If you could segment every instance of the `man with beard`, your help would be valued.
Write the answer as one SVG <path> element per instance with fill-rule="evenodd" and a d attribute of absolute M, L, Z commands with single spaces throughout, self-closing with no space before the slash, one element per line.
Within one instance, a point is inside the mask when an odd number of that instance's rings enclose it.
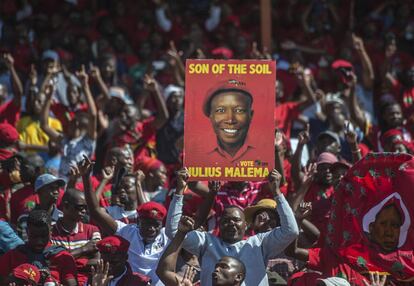
<path fill-rule="evenodd" d="M 91 216 L 103 232 L 111 235 L 115 233 L 131 242 L 131 245 L 128 251 L 128 261 L 131 265 L 132 271 L 146 275 L 150 277 L 154 285 L 163 285 L 159 279 L 155 272 L 158 262 L 165 248 L 169 242 L 168 238 L 163 227 L 163 221 L 167 212 L 163 205 L 153 202 L 144 203 L 137 208 L 138 217 L 137 224 L 126 224 L 120 221 L 116 221 L 104 210 L 100 207 L 97 199 L 91 188 L 90 175 L 94 164 L 85 156 L 83 161 L 77 167 L 83 179 L 86 200 L 89 210 Z"/>
<path fill-rule="evenodd" d="M 95 245 L 100 252 L 102 260 L 100 263 L 105 263 L 109 277 L 105 285 L 124 286 L 141 286 L 150 285 L 150 279 L 146 276 L 132 271 L 130 264 L 128 262 L 128 251 L 131 244 L 123 237 L 116 235 L 105 237 Z M 98 268 L 102 268 L 102 265 L 98 266 Z"/>
<path fill-rule="evenodd" d="M 218 237 L 206 232 L 194 231 L 189 232 L 183 242 L 183 248 L 198 257 L 203 266 L 201 272 L 201 285 L 211 285 L 213 279 L 210 275 L 214 270 L 215 265 L 220 258 L 226 255 L 232 256 L 241 260 L 245 265 L 247 270 L 245 282 L 241 285 L 268 285 L 268 279 L 265 266 L 269 260 L 275 257 L 286 248 L 285 247 L 297 237 L 299 232 L 294 215 L 291 209 L 279 188 L 281 175 L 274 169 L 269 176 L 269 188 L 277 204 L 277 211 L 279 215 L 281 223 L 281 227 L 274 228 L 272 231 L 251 236 L 247 240 L 243 240 L 246 228 L 246 222 L 243 210 L 236 206 L 229 206 L 225 207 L 219 223 L 219 230 L 220 232 Z M 175 194 L 169 209 L 169 213 L 167 221 L 167 228 L 169 237 L 173 239 L 178 227 L 178 222 L 182 213 L 183 199 L 183 195 Z M 186 181 L 188 174 L 180 174 L 178 178 L 177 189 L 187 187 Z"/>
<path fill-rule="evenodd" d="M 80 191 L 75 189 L 68 189 L 63 196 L 61 206 L 62 204 L 63 217 L 58 220 L 52 228 L 51 240 L 53 245 L 63 246 L 70 252 L 75 259 L 78 272 L 78 281 L 81 286 L 88 281 L 88 274 L 90 265 L 96 263 L 93 258 L 96 258 L 97 249 L 95 245 L 101 238 L 100 232 L 96 226 L 82 222 L 85 218 L 87 210 L 84 194 Z"/>
<path fill-rule="evenodd" d="M 182 216 L 179 223 L 177 233 L 165 251 L 157 268 L 157 274 L 163 282 L 167 285 L 175 286 L 188 285 L 188 283 L 192 283 L 191 274 L 191 267 L 189 274 L 187 271 L 183 278 L 175 274 L 177 259 L 182 248 L 183 242 L 188 232 L 193 231 L 195 227 L 195 221 L 190 217 Z M 242 284 L 246 275 L 246 269 L 244 264 L 238 258 L 227 256 L 223 256 L 216 264 L 214 270 L 211 275 L 212 277 L 212 286 L 238 286 Z"/>

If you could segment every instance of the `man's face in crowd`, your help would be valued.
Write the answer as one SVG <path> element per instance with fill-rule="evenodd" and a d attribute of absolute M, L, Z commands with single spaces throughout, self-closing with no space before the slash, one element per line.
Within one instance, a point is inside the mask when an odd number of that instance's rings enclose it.
<path fill-rule="evenodd" d="M 235 243 L 243 239 L 245 233 L 246 225 L 245 217 L 243 212 L 239 209 L 234 207 L 235 208 L 229 208 L 225 209 L 222 216 L 220 220 L 220 236 L 223 241 L 229 243 Z"/>
<path fill-rule="evenodd" d="M 108 275 L 114 275 L 114 276 L 122 274 L 125 269 L 125 266 L 128 258 L 128 254 L 126 253 L 101 253 L 101 257 L 105 263 L 109 262 L 109 268 Z"/>
<path fill-rule="evenodd" d="M 325 186 L 329 186 L 332 185 L 333 181 L 333 175 L 331 171 L 331 166 L 333 166 L 329 163 L 321 163 L 317 165 L 317 169 L 316 178 L 319 183 Z"/>
<path fill-rule="evenodd" d="M 31 109 L 33 114 L 35 115 L 39 115 L 41 112 L 44 106 L 46 101 L 46 97 L 44 93 L 37 93 L 36 96 L 30 98 L 31 108 L 28 109 Z"/>
<path fill-rule="evenodd" d="M 256 234 L 257 233 L 263 233 L 271 230 L 278 226 L 280 224 L 278 215 L 276 214 L 276 210 L 272 209 L 264 209 L 256 212 L 254 216 L 253 222 L 253 226 L 252 227 Z"/>
<path fill-rule="evenodd" d="M 234 260 L 228 257 L 224 257 L 219 260 L 215 266 L 215 270 L 212 274 L 212 286 L 228 286 L 237 285 L 243 280 L 243 275 L 240 271 L 238 266 Z"/>
<path fill-rule="evenodd" d="M 38 190 L 39 199 L 42 204 L 49 205 L 56 204 L 57 201 L 59 196 L 59 183 L 55 182 L 44 186 Z"/>
<path fill-rule="evenodd" d="M 239 92 L 226 92 L 217 95 L 213 98 L 210 104 L 210 120 L 219 142 L 224 148 L 228 146 L 242 146 L 246 138 L 253 115 L 253 110 L 251 110 L 251 101 L 249 97 Z"/>
<path fill-rule="evenodd" d="M 169 111 L 172 112 L 176 112 L 182 109 L 183 105 L 184 98 L 184 94 L 181 92 L 175 92 L 169 96 L 167 102 L 167 106 Z"/>
<path fill-rule="evenodd" d="M 118 191 L 118 196 L 121 204 L 126 205 L 130 204 L 136 201 L 137 201 L 136 190 L 135 182 L 135 178 L 134 178 L 130 176 L 126 176 L 124 177 L 123 177 L 120 183 Z"/>
<path fill-rule="evenodd" d="M 79 91 L 77 87 L 72 85 L 68 85 L 67 90 L 67 95 L 68 101 L 71 106 L 75 106 L 80 102 L 81 98 Z"/>
<path fill-rule="evenodd" d="M 136 122 L 140 119 L 140 113 L 138 109 L 136 107 L 130 106 L 127 105 L 122 111 L 120 117 L 120 125 L 127 129 L 133 126 L 135 126 Z"/>
<path fill-rule="evenodd" d="M 41 253 L 44 249 L 48 243 L 50 238 L 50 230 L 48 226 L 40 226 L 42 227 L 31 225 L 29 224 L 27 228 L 28 241 L 27 243 L 30 249 L 37 253 Z"/>
<path fill-rule="evenodd" d="M 371 223 L 369 227 L 371 239 L 379 245 L 380 245 L 383 250 L 388 251 L 386 252 L 395 250 L 398 246 L 400 233 L 400 228 L 402 224 L 402 219 L 400 214 L 396 207 L 392 205 L 388 207 L 383 208 L 378 214 L 376 218 L 375 222 Z"/>
<path fill-rule="evenodd" d="M 159 234 L 161 230 L 162 226 L 162 222 L 163 221 L 154 219 L 148 218 L 139 218 L 139 222 L 138 220 L 140 233 L 146 243 L 151 243 L 155 241 L 155 239 Z"/>
<path fill-rule="evenodd" d="M 69 218 L 73 221 L 79 222 L 83 220 L 85 216 L 87 211 L 87 207 L 85 199 L 83 193 L 78 193 L 80 194 L 70 199 L 70 201 L 65 201 L 63 205 L 63 209 L 62 210 L 65 218 Z"/>
<path fill-rule="evenodd" d="M 400 127 L 403 123 L 403 116 L 401 108 L 398 104 L 394 104 L 389 106 L 385 109 L 383 116 L 384 116 L 384 120 L 385 122 L 389 128 L 395 128 Z"/>
<path fill-rule="evenodd" d="M 324 152 L 328 152 L 336 155 L 340 153 L 340 144 L 333 138 L 329 136 L 325 135 L 326 136 L 321 136 L 318 140 L 316 144 L 316 151 L 317 155 L 318 155 Z"/>
<path fill-rule="evenodd" d="M 164 186 L 167 180 L 167 172 L 166 168 L 162 165 L 156 170 L 151 172 L 150 175 L 151 176 L 153 176 L 155 185 L 158 186 Z"/>
<path fill-rule="evenodd" d="M 116 63 L 114 58 L 111 58 L 107 59 L 102 63 L 100 68 L 102 75 L 103 78 L 107 80 L 111 78 L 114 74 L 116 69 Z"/>
<path fill-rule="evenodd" d="M 340 103 L 331 103 L 326 106 L 326 110 L 328 122 L 329 122 L 335 126 L 342 127 L 344 126 L 346 118 L 344 111 Z"/>

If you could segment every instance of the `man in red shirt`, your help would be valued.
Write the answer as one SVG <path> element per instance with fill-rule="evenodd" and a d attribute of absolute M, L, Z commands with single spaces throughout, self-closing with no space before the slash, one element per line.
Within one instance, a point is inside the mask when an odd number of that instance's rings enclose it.
<path fill-rule="evenodd" d="M 50 277 L 43 277 L 43 282 L 52 280 L 65 286 L 78 286 L 75 260 L 72 255 L 62 248 L 52 246 L 50 240 L 50 231 L 51 220 L 49 214 L 43 210 L 34 210 L 29 214 L 27 222 L 27 228 L 28 239 L 27 243 L 12 250 L 0 257 L 0 279 L 5 279 L 15 268 L 24 263 L 28 263 L 33 264 L 43 271 L 43 273 L 50 273 Z"/>
<path fill-rule="evenodd" d="M 87 208 L 83 192 L 75 189 L 67 189 L 62 199 L 61 208 L 64 216 L 58 220 L 52 228 L 51 241 L 53 245 L 62 246 L 66 248 L 71 253 L 75 259 L 78 272 L 78 281 L 81 286 L 88 281 L 88 275 L 90 268 L 90 266 L 96 264 L 96 255 L 98 250 L 95 245 L 101 238 L 99 230 L 96 226 L 89 224 L 83 223 L 86 214 Z"/>

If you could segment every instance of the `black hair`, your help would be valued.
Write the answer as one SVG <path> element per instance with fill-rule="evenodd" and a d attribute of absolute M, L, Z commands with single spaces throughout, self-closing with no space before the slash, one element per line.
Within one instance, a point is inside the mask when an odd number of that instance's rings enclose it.
<path fill-rule="evenodd" d="M 204 112 L 206 116 L 209 116 L 211 111 L 211 103 L 214 98 L 220 94 L 226 93 L 229 92 L 235 92 L 244 95 L 248 98 L 249 98 L 249 106 L 251 107 L 253 104 L 253 99 L 252 95 L 248 92 L 244 90 L 235 88 L 230 88 L 226 89 L 219 89 L 210 95 L 207 101 L 204 106 Z"/>
<path fill-rule="evenodd" d="M 79 196 L 84 196 L 84 193 L 81 191 L 75 188 L 68 188 L 65 192 L 62 198 L 62 202 L 65 203 L 73 203 L 74 200 Z"/>
<path fill-rule="evenodd" d="M 34 209 L 29 213 L 27 221 L 27 226 L 44 227 L 49 227 L 51 224 L 51 218 L 47 211 L 38 209 Z"/>
<path fill-rule="evenodd" d="M 379 110 L 378 123 L 381 130 L 383 132 L 387 131 L 389 128 L 386 123 L 384 117 L 385 111 L 392 106 L 400 106 L 400 105 L 397 101 L 393 100 L 388 100 L 383 102 L 382 102 L 379 107 Z"/>
<path fill-rule="evenodd" d="M 240 282 L 241 284 L 244 280 L 246 275 L 246 269 L 245 265 L 239 258 L 232 256 L 223 256 L 222 259 L 225 258 L 227 258 L 231 260 L 236 263 L 237 271 L 238 271 L 243 274 L 243 278 Z"/>

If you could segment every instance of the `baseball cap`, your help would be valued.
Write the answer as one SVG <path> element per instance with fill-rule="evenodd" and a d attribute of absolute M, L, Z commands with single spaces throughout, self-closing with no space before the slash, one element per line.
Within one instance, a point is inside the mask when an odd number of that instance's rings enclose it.
<path fill-rule="evenodd" d="M 325 105 L 331 104 L 335 103 L 340 104 L 340 105 L 345 107 L 346 106 L 344 101 L 343 100 L 340 95 L 340 93 L 328 93 L 325 98 Z"/>
<path fill-rule="evenodd" d="M 50 174 L 43 174 L 38 177 L 37 178 L 35 182 L 35 192 L 36 192 L 43 187 L 50 184 L 55 183 L 55 182 L 59 184 L 59 187 L 63 187 L 66 184 L 64 180 L 56 177 Z"/>
<path fill-rule="evenodd" d="M 323 137 L 327 136 L 333 139 L 339 144 L 341 144 L 340 141 L 340 139 L 337 133 L 327 130 L 327 131 L 322 132 L 318 134 L 317 140 L 319 140 Z"/>
<path fill-rule="evenodd" d="M 349 68 L 353 69 L 353 65 L 349 62 L 345 60 L 339 59 L 337 60 L 336 60 L 332 63 L 331 67 L 334 69 L 345 68 Z"/>
<path fill-rule="evenodd" d="M 346 279 L 338 277 L 331 277 L 329 278 L 321 279 L 317 279 L 317 281 L 324 282 L 325 285 L 328 286 L 350 286 L 350 284 Z"/>
<path fill-rule="evenodd" d="M 275 210 L 277 205 L 276 201 L 275 201 L 271 199 L 263 199 L 259 201 L 258 200 L 257 204 L 247 207 L 244 211 L 246 221 L 249 223 L 251 223 L 256 212 L 260 210 Z"/>
<path fill-rule="evenodd" d="M 146 218 L 159 220 L 163 220 L 166 216 L 167 212 L 166 208 L 162 205 L 158 203 L 154 202 L 148 202 L 139 206 L 137 210 L 139 218 Z"/>
<path fill-rule="evenodd" d="M 45 50 L 42 54 L 42 60 L 46 60 L 49 59 L 55 61 L 59 61 L 60 58 L 57 52 L 52 50 Z"/>
<path fill-rule="evenodd" d="M 183 93 L 184 91 L 182 87 L 176 85 L 170 84 L 165 88 L 163 93 L 165 100 L 169 100 L 167 99 L 174 93 Z"/>
<path fill-rule="evenodd" d="M 246 83 L 235 79 L 230 79 L 228 80 L 222 81 L 220 82 L 215 86 L 209 90 L 208 95 L 205 100 L 203 106 L 203 113 L 208 117 L 210 113 L 210 105 L 213 98 L 219 94 L 226 92 L 239 92 L 249 97 L 251 101 L 252 102 L 253 102 L 253 98 L 250 92 L 246 87 Z"/>
<path fill-rule="evenodd" d="M 23 280 L 30 283 L 34 285 L 38 285 L 40 278 L 40 274 L 39 270 L 36 266 L 26 263 L 20 265 L 13 269 L 12 274 L 13 277 Z"/>
<path fill-rule="evenodd" d="M 19 135 L 15 127 L 14 127 L 8 123 L 4 122 L 6 123 L 0 123 L 0 141 L 7 145 L 10 145 L 18 141 L 19 137 Z"/>
<path fill-rule="evenodd" d="M 98 248 L 99 252 L 104 253 L 114 254 L 119 252 L 123 253 L 127 253 L 130 245 L 129 241 L 122 237 L 117 235 L 112 235 L 114 236 L 109 236 L 101 240 L 96 243 L 96 247 Z"/>
<path fill-rule="evenodd" d="M 324 152 L 320 154 L 317 159 L 317 164 L 333 164 L 337 162 L 338 162 L 338 158 L 333 154 L 328 152 Z"/>
<path fill-rule="evenodd" d="M 133 102 L 132 100 L 122 87 L 111 87 L 109 90 L 109 96 L 115 98 L 117 98 L 121 100 L 126 104 L 133 104 Z"/>

